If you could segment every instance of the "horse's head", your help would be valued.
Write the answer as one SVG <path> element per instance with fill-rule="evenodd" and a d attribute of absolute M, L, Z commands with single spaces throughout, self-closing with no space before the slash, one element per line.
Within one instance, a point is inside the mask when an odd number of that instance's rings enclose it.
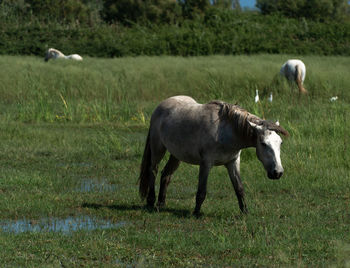
<path fill-rule="evenodd" d="M 277 124 L 270 123 L 271 128 L 265 125 L 258 125 L 254 123 L 249 122 L 251 126 L 255 128 L 257 134 L 256 137 L 256 153 L 258 158 L 262 163 L 264 167 L 267 172 L 267 176 L 271 179 L 279 179 L 283 175 L 284 169 L 283 169 L 280 157 L 280 149 L 282 142 L 282 138 L 276 133 L 281 133 L 288 136 L 288 132 L 286 131 Z"/>
<path fill-rule="evenodd" d="M 46 63 L 49 59 L 54 59 L 64 56 L 61 52 L 55 49 L 51 48 L 49 49 L 48 49 L 45 55 L 45 59 Z"/>

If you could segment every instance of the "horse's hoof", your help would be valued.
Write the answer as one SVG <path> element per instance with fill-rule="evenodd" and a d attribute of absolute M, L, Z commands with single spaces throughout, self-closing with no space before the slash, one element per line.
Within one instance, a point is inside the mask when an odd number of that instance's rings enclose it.
<path fill-rule="evenodd" d="M 199 212 L 201 211 L 194 211 L 193 214 L 193 216 L 197 218 L 197 219 L 201 217 L 202 215 L 203 214 Z"/>
<path fill-rule="evenodd" d="M 147 206 L 150 207 L 154 207 L 155 202 L 152 200 L 147 200 Z"/>
<path fill-rule="evenodd" d="M 147 204 L 144 206 L 145 207 L 143 208 L 149 212 L 153 212 L 155 208 L 154 209 L 154 205 Z"/>
<path fill-rule="evenodd" d="M 248 213 L 248 212 L 247 208 L 245 208 L 241 210 L 241 214 L 247 215 Z"/>
<path fill-rule="evenodd" d="M 164 208 L 165 206 L 165 202 L 158 202 L 156 206 L 158 210 Z"/>

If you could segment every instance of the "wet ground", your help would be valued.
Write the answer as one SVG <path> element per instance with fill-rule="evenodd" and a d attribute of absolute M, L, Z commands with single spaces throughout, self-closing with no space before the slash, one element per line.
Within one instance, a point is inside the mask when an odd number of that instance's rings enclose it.
<path fill-rule="evenodd" d="M 81 182 L 80 187 L 76 190 L 79 192 L 100 192 L 115 191 L 116 189 L 116 185 L 114 184 L 109 183 L 107 179 L 103 178 L 103 179 L 96 180 L 90 179 L 83 179 Z"/>
<path fill-rule="evenodd" d="M 106 229 L 115 229 L 120 228 L 126 225 L 126 222 L 111 222 L 107 220 L 100 219 L 87 216 L 80 216 L 76 217 L 70 217 L 63 219 L 55 218 L 51 218 L 36 220 L 23 219 L 19 220 L 0 220 L 0 231 L 5 232 L 14 233 L 16 234 L 26 232 L 60 232 L 65 234 L 69 234 L 76 231 L 88 231 Z"/>

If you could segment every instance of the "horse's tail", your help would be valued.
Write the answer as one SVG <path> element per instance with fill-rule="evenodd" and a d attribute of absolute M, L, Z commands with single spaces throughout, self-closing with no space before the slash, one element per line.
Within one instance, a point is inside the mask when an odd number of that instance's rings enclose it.
<path fill-rule="evenodd" d="M 303 86 L 302 75 L 302 71 L 299 65 L 296 65 L 295 80 L 299 89 L 299 92 L 306 95 L 307 91 Z"/>
<path fill-rule="evenodd" d="M 139 181 L 139 193 L 142 199 L 145 199 L 148 193 L 150 177 L 150 173 L 149 175 L 151 164 L 151 157 L 150 138 L 150 132 L 149 130 L 146 142 L 142 159 L 140 174 L 138 181 Z"/>

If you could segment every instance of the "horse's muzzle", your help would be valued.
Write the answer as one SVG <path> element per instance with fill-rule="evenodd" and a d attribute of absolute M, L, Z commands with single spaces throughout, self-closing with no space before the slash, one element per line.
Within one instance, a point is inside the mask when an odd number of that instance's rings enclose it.
<path fill-rule="evenodd" d="M 268 178 L 275 180 L 279 179 L 282 177 L 283 173 L 283 170 L 282 172 L 275 170 L 272 172 L 268 172 Z"/>

